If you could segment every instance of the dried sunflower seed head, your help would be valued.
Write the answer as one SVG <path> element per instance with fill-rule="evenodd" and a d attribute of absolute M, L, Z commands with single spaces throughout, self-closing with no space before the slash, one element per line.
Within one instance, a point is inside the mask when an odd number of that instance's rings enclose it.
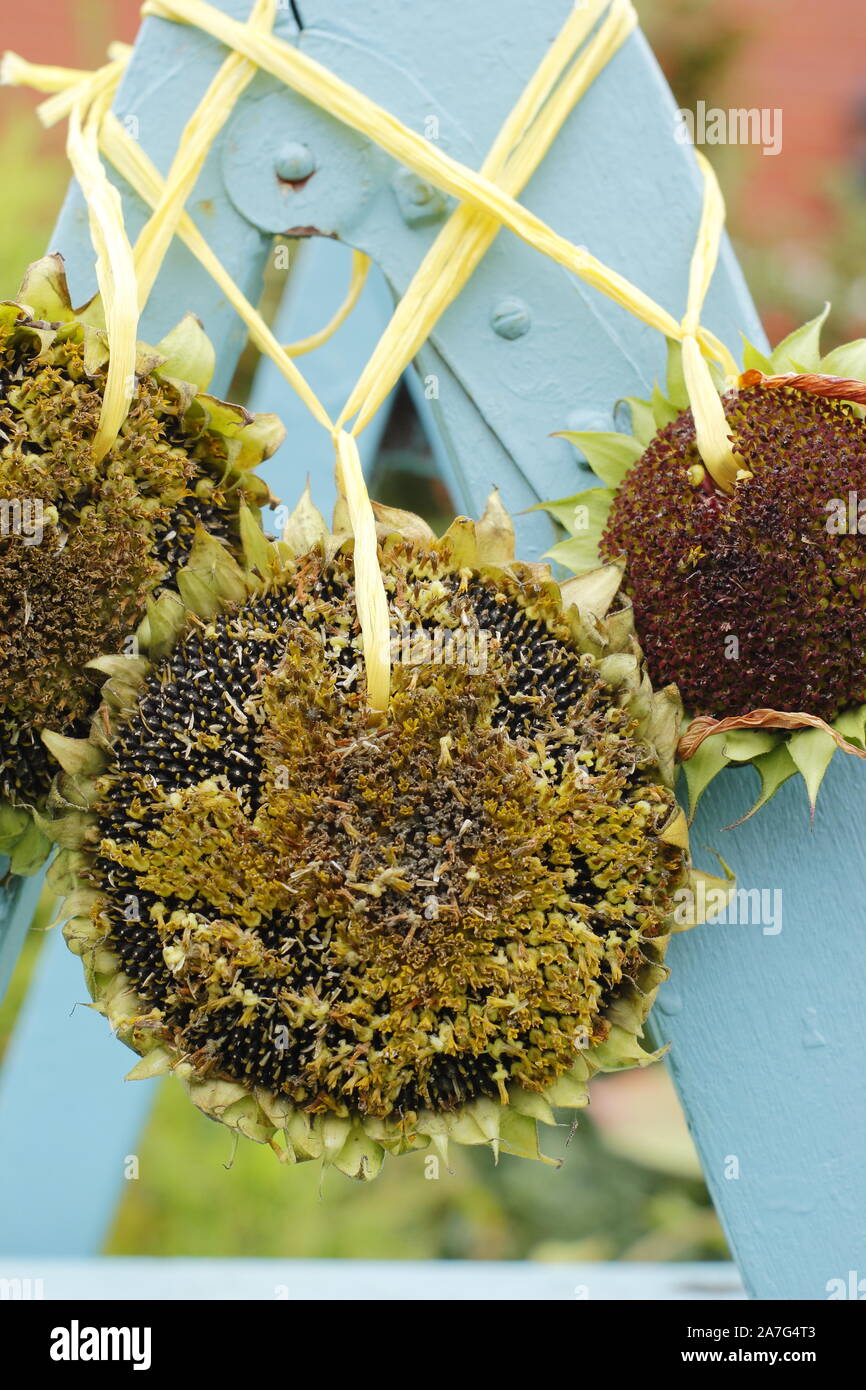
<path fill-rule="evenodd" d="M 690 711 L 723 717 L 762 707 L 801 711 L 832 720 L 844 707 L 866 701 L 866 545 L 863 535 L 829 527 L 831 499 L 866 494 L 866 424 L 848 405 L 798 390 L 752 387 L 726 395 L 724 402 L 729 428 L 745 467 L 731 496 L 720 493 L 707 476 L 697 480 L 698 455 L 691 412 L 686 411 L 658 434 L 616 493 L 600 547 L 603 557 L 627 556 L 626 582 L 653 680 L 676 682 Z"/>
<path fill-rule="evenodd" d="M 713 778 L 729 763 L 754 762 L 762 783 L 752 813 L 764 805 L 791 776 L 802 775 L 812 806 L 840 736 L 848 752 L 866 749 L 866 626 L 863 598 L 866 581 L 866 339 L 843 345 L 822 358 L 819 335 L 827 310 L 765 355 L 746 343 L 743 376 L 721 402 L 739 468 L 727 492 L 720 490 L 700 456 L 677 347 L 670 350 L 666 397 L 656 388 L 652 401 L 629 400 L 633 435 L 587 432 L 571 435 L 604 485 L 546 505 L 571 536 L 550 554 L 573 570 L 615 558 L 625 567 L 624 586 L 634 602 L 635 623 L 653 681 L 676 681 L 689 715 L 724 720 L 728 728 L 708 738 L 684 764 L 692 810 Z M 818 719 L 832 728 L 808 727 Z"/>
<path fill-rule="evenodd" d="M 172 583 L 188 561 L 197 525 L 206 528 L 229 551 L 240 552 L 239 512 L 269 501 L 268 487 L 250 470 L 276 447 L 282 434 L 274 416 L 253 416 L 204 393 L 213 367 L 213 350 L 196 320 L 188 316 L 155 350 L 140 344 L 135 390 L 129 415 L 112 449 L 97 466 L 90 451 L 99 416 L 108 353 L 98 300 L 76 314 L 71 306 L 60 257 L 49 256 L 29 268 L 16 301 L 0 305 L 0 800 L 8 809 L 9 834 L 0 838 L 0 848 L 13 851 L 13 868 L 32 868 L 33 852 L 15 854 L 16 834 L 30 825 L 21 808 L 43 810 L 52 770 L 38 733 L 47 722 L 73 736 L 84 734 L 99 690 L 85 664 L 102 652 L 130 650 L 149 595 Z"/>
<path fill-rule="evenodd" d="M 355 600 L 352 542 L 317 525 L 318 542 L 289 558 L 293 537 L 310 544 L 311 504 L 304 499 L 270 578 L 241 601 L 201 602 L 165 653 L 118 688 L 114 674 L 86 756 L 62 747 L 82 808 L 59 827 L 65 850 L 55 871 L 74 891 L 66 937 L 83 959 L 92 996 L 128 1044 L 143 1055 L 134 1076 L 175 1069 L 200 1108 L 255 1140 L 272 1142 L 287 1161 L 316 1157 L 360 1178 L 375 1175 L 385 1150 L 398 1153 L 431 1143 L 444 1155 L 449 1139 L 539 1157 L 535 1121 L 552 1122 L 554 1106 L 581 1107 L 591 1073 L 651 1060 L 637 1041 L 659 982 L 677 894 L 688 881 L 687 834 L 669 784 L 680 713 L 674 692 L 651 691 L 614 571 L 592 576 L 564 598 L 546 567 L 515 564 L 509 518 L 495 499 L 477 527 L 462 518 L 438 541 L 419 519 L 379 510 L 380 556 L 392 623 L 392 695 L 384 721 L 369 713 Z"/>

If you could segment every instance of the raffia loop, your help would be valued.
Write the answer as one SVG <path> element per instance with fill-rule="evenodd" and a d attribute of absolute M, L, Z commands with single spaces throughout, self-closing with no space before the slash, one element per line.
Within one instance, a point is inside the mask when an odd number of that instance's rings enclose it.
<path fill-rule="evenodd" d="M 252 59 L 262 68 L 345 124 L 367 136 L 403 164 L 444 191 L 487 212 L 516 235 L 666 335 L 678 340 L 683 336 L 675 318 L 626 279 L 606 267 L 582 247 L 575 246 L 526 209 L 487 176 L 466 167 L 405 126 L 383 108 L 296 47 L 271 35 L 259 35 L 202 0 L 148 0 L 142 12 L 190 23 Z M 614 53 L 636 22 L 630 0 L 610 0 L 610 14 L 628 29 L 610 51 Z M 715 355 L 702 330 L 698 336 L 703 348 Z M 582 18 L 584 6 L 575 7 Z M 598 33 L 590 43 L 599 44 Z"/>
<path fill-rule="evenodd" d="M 330 418 L 316 395 L 256 309 L 246 298 L 212 250 L 188 214 L 183 213 L 178 224 L 177 234 L 211 276 L 246 325 L 255 346 L 275 364 L 317 421 L 330 432 L 334 428 Z M 156 207 L 163 194 L 164 181 L 154 165 L 112 114 L 108 113 L 103 126 L 103 148 L 117 170 L 139 196 L 151 207 Z"/>
<path fill-rule="evenodd" d="M 68 90 L 71 83 L 91 81 L 94 74 L 85 70 L 77 70 L 49 65 L 31 63 L 12 51 L 7 51 L 0 61 L 0 85 L 17 86 L 30 86 L 37 90 L 48 92 L 64 92 Z"/>
<path fill-rule="evenodd" d="M 694 420 L 698 450 L 705 465 L 718 487 L 725 493 L 733 493 L 739 471 L 745 466 L 732 451 L 727 420 L 722 402 L 707 364 L 694 337 L 685 336 L 682 343 L 682 360 L 684 380 Z"/>
<path fill-rule="evenodd" d="M 713 275 L 716 267 L 725 220 L 725 206 L 717 179 L 710 163 L 700 151 L 695 151 L 695 156 L 702 175 L 704 188 L 701 219 L 690 265 L 687 307 L 681 326 L 685 335 L 696 336 L 700 326 L 700 317 Z"/>
<path fill-rule="evenodd" d="M 368 280 L 371 263 L 369 256 L 355 249 L 352 254 L 352 269 L 348 291 L 341 305 L 328 323 L 321 329 L 305 338 L 283 346 L 282 351 L 291 359 L 307 354 L 327 342 L 337 331 L 352 313 Z"/>
<path fill-rule="evenodd" d="M 389 607 L 379 563 L 375 517 L 366 487 L 357 444 L 353 436 L 340 429 L 335 429 L 333 435 L 337 456 L 337 481 L 340 494 L 346 502 L 354 541 L 355 601 L 363 638 L 368 703 L 375 712 L 386 713 L 390 695 L 390 622 Z"/>

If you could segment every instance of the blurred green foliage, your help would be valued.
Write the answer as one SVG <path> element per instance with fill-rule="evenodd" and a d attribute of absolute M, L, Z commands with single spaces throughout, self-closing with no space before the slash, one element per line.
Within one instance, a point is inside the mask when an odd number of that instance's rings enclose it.
<path fill-rule="evenodd" d="M 834 166 L 827 171 L 823 191 L 833 219 L 833 232 L 822 240 L 792 237 L 774 244 L 750 244 L 741 239 L 737 247 L 747 280 L 758 302 L 786 314 L 793 326 L 815 316 L 827 301 L 832 306 L 821 336 L 826 350 L 863 335 L 866 322 L 866 269 L 863 262 L 866 243 L 866 197 L 852 170 Z"/>
<path fill-rule="evenodd" d="M 724 1242 L 693 1160 L 694 1175 L 683 1176 L 679 1160 L 671 1169 L 646 1166 L 614 1149 L 584 1112 L 573 1135 L 568 1126 L 543 1134 L 545 1152 L 564 1161 L 559 1168 L 503 1156 L 497 1167 L 488 1149 L 453 1149 L 450 1173 L 421 1153 L 388 1161 L 375 1183 L 359 1184 L 313 1163 L 285 1167 L 268 1148 L 242 1140 L 236 1145 L 228 1130 L 207 1121 L 190 1105 L 180 1084 L 171 1080 L 162 1085 L 154 1112 L 138 1150 L 138 1178 L 129 1180 L 106 1251 L 112 1254 L 215 1256 L 532 1259 L 695 1259 L 724 1257 Z M 683 1130 L 662 1069 L 643 1074 L 663 1102 L 654 1122 Z M 623 1077 L 597 1082 L 606 1088 L 622 1086 Z"/>
<path fill-rule="evenodd" d="M 0 236 L 0 298 L 14 297 L 26 266 L 46 251 L 48 238 L 68 180 L 68 168 L 64 157 L 47 152 L 35 117 L 19 115 L 17 119 L 0 123 L 0 168 L 3 172 L 4 203 L 2 229 Z"/>
<path fill-rule="evenodd" d="M 26 936 L 6 993 L 0 1000 L 0 1064 L 8 1046 L 19 1010 L 24 1000 L 44 942 L 46 928 L 53 915 L 55 901 L 51 893 L 44 890 L 39 900 L 30 929 Z"/>

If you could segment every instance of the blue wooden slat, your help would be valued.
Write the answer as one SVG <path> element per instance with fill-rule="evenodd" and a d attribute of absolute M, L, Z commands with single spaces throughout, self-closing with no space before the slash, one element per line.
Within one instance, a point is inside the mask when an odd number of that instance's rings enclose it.
<path fill-rule="evenodd" d="M 329 518 L 335 499 L 333 443 L 270 360 L 263 357 L 256 373 L 248 408 L 279 413 L 288 433 L 283 445 L 261 470 L 275 494 L 292 506 L 309 476 L 314 503 Z M 390 319 L 395 299 L 380 270 L 374 265 L 358 304 L 339 332 L 314 352 L 298 359 L 299 366 L 331 417 L 336 419 Z M 273 325 L 280 342 L 298 341 L 322 326 L 338 306 L 347 287 L 351 257 L 348 248 L 327 238 L 311 238 L 302 246 Z M 460 505 L 471 506 L 472 501 L 443 440 L 423 381 L 412 367 L 405 373 L 405 382 L 430 443 L 437 471 Z M 358 440 L 365 473 L 371 473 L 394 401 L 394 391 Z M 438 382 L 451 376 L 438 358 L 430 359 L 425 376 L 435 371 Z M 462 389 L 454 382 L 454 394 Z M 527 506 L 534 499 L 527 493 Z"/>
<path fill-rule="evenodd" d="M 60 931 L 55 929 L 46 940 L 32 985 L 20 1013 L 0 1079 L 0 1251 L 21 1255 L 83 1255 L 100 1250 L 124 1183 L 124 1157 L 134 1153 L 138 1134 L 151 1104 L 156 1081 L 123 1082 L 124 1073 L 135 1063 L 135 1056 L 113 1038 L 103 1017 L 91 1011 L 79 960 L 68 951 Z"/>
<path fill-rule="evenodd" d="M 857 760 L 839 755 L 831 766 L 820 795 L 813 829 L 802 781 L 792 778 L 758 817 L 727 833 L 720 829 L 747 813 L 757 789 L 757 775 L 745 770 L 726 772 L 705 793 L 694 826 L 693 843 L 714 846 L 735 867 L 741 889 L 764 891 L 763 907 L 735 914 L 748 924 L 709 924 L 674 939 L 669 956 L 673 978 L 662 988 L 653 1018 L 656 1040 L 673 1042 L 670 1064 L 717 1210 L 734 1246 L 748 1289 L 757 1296 L 794 1299 L 825 1298 L 828 1280 L 866 1277 L 866 1209 L 863 1156 L 866 1149 L 866 1075 L 862 1055 L 864 1008 L 863 964 L 866 927 L 861 887 L 866 866 L 862 828 L 866 812 L 866 770 Z"/>
<path fill-rule="evenodd" d="M 15 878 L 6 887 L 0 887 L 0 1001 L 5 995 L 37 903 L 44 876 L 40 874 L 29 879 Z M 0 858 L 0 878 L 4 875 L 8 860 Z"/>
<path fill-rule="evenodd" d="M 313 500 L 329 521 L 336 496 L 334 477 L 334 446 L 327 431 L 316 421 L 271 361 L 265 357 L 258 368 L 248 406 L 254 411 L 276 411 L 286 426 L 287 440 L 261 470 L 276 495 L 292 508 L 309 477 Z M 335 336 L 315 351 L 298 359 L 298 364 L 331 418 L 336 419 L 389 319 L 391 298 L 377 269 L 373 267 L 356 308 Z M 326 239 L 312 238 L 301 246 L 277 315 L 274 330 L 281 343 L 295 342 L 322 328 L 342 301 L 349 282 L 351 254 L 346 247 Z M 393 403 L 393 394 L 361 439 L 360 450 L 365 472 L 372 467 Z"/>
<path fill-rule="evenodd" d="M 667 1264 L 541 1263 L 482 1261 L 418 1261 L 215 1259 L 106 1258 L 97 1261 L 0 1259 L 0 1280 L 22 1281 L 11 1289 L 47 1299 L 97 1300 L 114 1299 L 133 1300 L 172 1299 L 294 1301 L 560 1301 L 577 1302 L 605 1300 L 738 1300 L 745 1296 L 733 1265 L 714 1263 Z"/>
<path fill-rule="evenodd" d="M 467 511 L 483 506 L 492 461 L 506 503 L 518 512 L 531 501 L 577 490 L 583 476 L 568 445 L 549 436 L 567 423 L 597 426 L 622 394 L 647 394 L 665 362 L 663 339 L 504 231 L 462 294 L 433 331 L 432 344 L 447 371 L 434 410 L 446 429 L 459 408 L 457 382 L 501 447 L 479 455 L 451 429 L 457 464 L 465 480 Z M 685 307 L 688 267 L 700 211 L 702 185 L 690 152 L 675 141 L 675 104 L 640 34 L 632 36 L 574 113 L 524 195 L 528 205 L 577 243 L 584 243 L 678 314 Z M 426 132 L 438 121 L 438 145 L 477 167 L 519 90 L 569 11 L 568 0 L 548 0 L 534 8 L 530 25 L 522 0 L 500 0 L 493 22 L 488 7 L 446 0 L 420 34 L 415 11 L 395 0 L 370 0 L 361 13 L 349 5 L 310 0 L 304 11 L 303 49 L 392 110 L 412 128 Z M 405 221 L 393 180 L 399 176 L 395 164 L 266 76 L 260 76 L 232 124 L 223 162 L 227 185 L 235 204 L 261 227 L 314 226 L 368 252 L 378 261 L 395 292 L 401 294 L 441 224 Z M 757 337 L 761 329 L 727 243 L 707 307 L 707 324 L 736 346 L 740 328 Z M 309 146 L 317 171 L 301 188 L 288 188 L 273 177 L 275 164 L 286 140 Z M 490 320 L 497 306 L 514 296 L 526 302 L 530 331 L 516 339 L 498 337 Z M 550 545 L 551 529 L 546 519 L 535 515 L 518 521 L 522 550 L 537 553 Z"/>

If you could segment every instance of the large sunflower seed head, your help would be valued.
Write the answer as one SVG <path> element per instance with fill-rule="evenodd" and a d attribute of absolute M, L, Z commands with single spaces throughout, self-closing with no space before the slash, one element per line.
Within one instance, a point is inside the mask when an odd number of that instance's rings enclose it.
<path fill-rule="evenodd" d="M 379 508 L 380 560 L 392 623 L 392 694 L 384 721 L 368 710 L 350 539 L 322 533 L 306 499 L 258 583 L 240 569 L 229 583 L 194 550 L 193 608 L 167 648 L 126 674 L 109 663 L 105 705 L 93 724 L 94 753 L 55 741 L 79 800 L 57 808 L 72 876 L 97 896 L 74 900 L 70 944 L 82 956 L 91 992 L 122 1038 L 143 1056 L 133 1075 L 176 1070 L 200 1108 L 247 1137 L 275 1144 L 286 1162 L 315 1158 L 357 1178 L 374 1177 L 384 1155 L 430 1146 L 445 1160 L 450 1141 L 539 1158 L 536 1124 L 553 1122 L 553 1107 L 581 1108 L 592 1073 L 653 1060 L 638 1041 L 659 982 L 678 893 L 688 883 L 688 836 L 668 782 L 678 715 L 673 694 L 650 689 L 613 569 L 564 596 L 545 566 L 515 563 L 508 516 L 494 499 L 479 526 L 460 517 L 440 540 L 417 518 Z"/>

